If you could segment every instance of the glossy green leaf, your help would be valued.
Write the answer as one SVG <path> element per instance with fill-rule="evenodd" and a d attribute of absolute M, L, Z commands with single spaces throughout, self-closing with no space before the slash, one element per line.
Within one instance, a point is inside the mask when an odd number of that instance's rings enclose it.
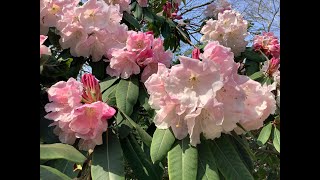
<path fill-rule="evenodd" d="M 69 161 L 64 159 L 54 159 L 56 160 L 51 160 L 45 164 L 47 165 L 54 168 L 58 170 L 62 173 L 66 175 L 71 178 L 76 178 L 79 172 L 80 171 L 73 171 L 74 169 L 74 165 L 75 163 Z"/>
<path fill-rule="evenodd" d="M 124 162 L 122 150 L 120 143 L 117 136 L 111 131 L 107 131 L 106 135 L 107 137 L 107 141 L 103 144 L 99 146 L 96 147 L 92 155 L 92 159 L 91 172 L 92 180 L 118 180 L 125 179 L 124 174 Z"/>
<path fill-rule="evenodd" d="M 216 138 L 211 144 L 211 149 L 213 152 L 218 168 L 226 179 L 238 179 L 249 180 L 253 180 L 253 177 L 239 156 L 239 155 L 226 135 L 222 135 L 220 138 Z"/>
<path fill-rule="evenodd" d="M 131 15 L 126 12 L 123 12 L 123 18 L 133 26 L 137 29 L 140 30 L 141 26 L 137 20 Z"/>
<path fill-rule="evenodd" d="M 154 133 L 153 136 L 150 151 L 150 155 L 153 163 L 157 163 L 162 161 L 167 155 L 168 151 L 170 150 L 172 146 L 175 141 L 175 137 L 171 129 L 159 129 L 157 128 Z"/>
<path fill-rule="evenodd" d="M 255 51 L 251 48 L 246 48 L 246 50 L 241 54 L 248 59 L 252 60 L 250 61 L 258 62 L 262 62 L 266 61 L 266 58 L 259 52 Z"/>
<path fill-rule="evenodd" d="M 119 84 L 114 84 L 102 93 L 102 98 L 103 102 L 105 102 L 109 105 L 116 105 L 116 95 L 117 85 Z"/>
<path fill-rule="evenodd" d="M 254 80 L 258 79 L 264 76 L 263 72 L 259 71 L 257 72 L 256 72 L 249 77 L 253 80 Z"/>
<path fill-rule="evenodd" d="M 254 168 L 253 159 L 251 158 L 252 156 L 254 157 L 253 153 L 252 153 L 250 148 L 245 145 L 244 144 L 242 139 L 241 138 L 237 138 L 229 136 L 230 139 L 234 147 L 239 155 L 239 156 L 248 169 L 250 173 L 252 173 Z"/>
<path fill-rule="evenodd" d="M 134 17 L 138 20 L 141 20 L 142 19 L 143 11 L 142 7 L 137 3 L 133 12 Z"/>
<path fill-rule="evenodd" d="M 133 76 L 128 79 L 121 79 L 117 87 L 116 94 L 115 93 L 116 99 L 116 103 L 118 108 L 122 110 L 125 114 L 129 116 L 131 115 L 133 111 L 133 107 L 136 103 L 138 99 L 139 93 L 139 85 L 138 78 L 135 76 Z"/>
<path fill-rule="evenodd" d="M 140 146 L 131 133 L 130 135 L 125 138 L 120 140 L 121 146 L 126 159 L 128 162 L 134 173 L 137 177 L 138 179 L 149 180 L 154 180 L 161 179 L 154 168 L 153 164 L 149 161 L 146 155 L 142 150 Z"/>
<path fill-rule="evenodd" d="M 67 144 L 57 143 L 53 144 L 40 144 L 40 159 L 44 160 L 59 159 L 65 159 L 74 162 L 79 163 L 83 163 L 86 159 L 86 157 L 76 149 L 74 147 Z"/>
<path fill-rule="evenodd" d="M 168 167 L 169 179 L 180 180 L 195 180 L 197 176 L 198 162 L 198 152 L 196 148 L 190 145 L 190 140 L 188 136 L 182 140 L 179 140 L 168 153 Z"/>
<path fill-rule="evenodd" d="M 271 135 L 272 125 L 273 124 L 269 123 L 267 125 L 263 127 L 261 131 L 257 140 L 257 142 L 261 144 L 262 145 L 266 143 L 270 136 Z"/>
<path fill-rule="evenodd" d="M 71 178 L 70 178 L 56 169 L 53 168 L 48 166 L 40 165 L 40 180 L 71 180 Z"/>
<path fill-rule="evenodd" d="M 198 144 L 197 147 L 199 155 L 198 160 L 198 165 L 197 180 L 219 180 L 219 174 L 218 169 L 216 164 L 214 155 L 211 149 L 210 148 L 210 142 L 207 141 L 209 140 L 201 140 L 201 144 Z"/>
<path fill-rule="evenodd" d="M 103 80 L 99 82 L 101 91 L 102 93 L 113 85 L 119 78 L 117 77 L 111 77 L 109 76 Z"/>
<path fill-rule="evenodd" d="M 273 143 L 273 144 L 276 150 L 280 153 L 280 132 L 275 126 L 274 130 Z"/>

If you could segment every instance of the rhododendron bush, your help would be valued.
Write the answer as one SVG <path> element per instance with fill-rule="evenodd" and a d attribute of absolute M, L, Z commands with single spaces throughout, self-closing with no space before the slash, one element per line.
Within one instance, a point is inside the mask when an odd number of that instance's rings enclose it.
<path fill-rule="evenodd" d="M 265 32 L 254 37 L 252 45 L 247 41 L 248 23 L 242 15 L 238 12 L 225 0 L 218 0 L 208 5 L 204 12 L 205 17 L 198 44 L 193 44 L 187 26 L 181 24 L 184 18 L 179 9 L 187 2 L 175 0 L 160 1 L 144 0 L 40 0 L 40 139 L 41 179 L 174 179 L 253 179 L 257 177 L 256 150 L 252 147 L 280 156 L 280 40 L 271 32 Z M 189 56 L 176 54 L 185 43 L 193 49 Z"/>

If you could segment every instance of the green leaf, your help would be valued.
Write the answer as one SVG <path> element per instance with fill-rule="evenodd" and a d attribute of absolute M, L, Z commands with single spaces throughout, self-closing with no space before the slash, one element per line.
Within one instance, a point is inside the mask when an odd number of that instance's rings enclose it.
<path fill-rule="evenodd" d="M 131 15 L 126 12 L 123 12 L 123 18 L 133 26 L 137 29 L 140 30 L 141 28 L 141 26 L 137 20 Z"/>
<path fill-rule="evenodd" d="M 142 7 L 137 3 L 133 12 L 134 17 L 138 20 L 141 20 L 142 19 L 143 11 Z"/>
<path fill-rule="evenodd" d="M 207 141 L 209 140 L 201 140 L 201 144 L 197 145 L 198 153 L 199 153 L 198 164 L 197 180 L 219 180 L 219 174 L 218 170 L 213 153 L 210 148 L 210 143 Z"/>
<path fill-rule="evenodd" d="M 272 128 L 272 124 L 270 123 L 267 124 L 267 125 L 263 127 L 261 131 L 257 140 L 258 144 L 259 142 L 261 146 L 262 145 L 266 143 L 270 136 Z"/>
<path fill-rule="evenodd" d="M 153 117 L 155 114 L 155 110 L 151 108 L 148 102 L 149 98 L 149 94 L 147 93 L 146 88 L 142 85 L 138 88 L 140 88 L 139 91 L 139 96 L 138 98 L 139 102 L 147 112 L 150 117 Z"/>
<path fill-rule="evenodd" d="M 117 77 L 111 77 L 109 76 L 103 80 L 98 84 L 100 84 L 100 88 L 102 93 L 114 84 L 119 78 Z"/>
<path fill-rule="evenodd" d="M 137 177 L 138 179 L 149 180 L 154 180 L 162 178 L 158 176 L 156 170 L 155 170 L 153 165 L 148 159 L 146 155 L 142 150 L 140 146 L 131 133 L 130 135 L 125 138 L 120 140 L 121 146 L 126 159 L 128 162 L 134 173 Z"/>
<path fill-rule="evenodd" d="M 249 76 L 250 76 L 259 71 L 260 71 L 259 67 L 259 63 L 258 63 L 254 61 L 252 61 L 248 59 L 247 58 L 245 63 L 246 75 Z"/>
<path fill-rule="evenodd" d="M 274 130 L 273 143 L 273 144 L 276 150 L 280 153 L 280 132 L 275 126 Z"/>
<path fill-rule="evenodd" d="M 116 95 L 115 97 L 117 86 L 119 84 L 114 84 L 116 85 L 113 85 L 106 90 L 102 93 L 102 98 L 103 102 L 105 102 L 109 105 L 116 105 Z"/>
<path fill-rule="evenodd" d="M 166 22 L 164 22 L 161 27 L 161 33 L 164 38 L 168 38 L 169 37 L 171 33 L 171 29 L 169 24 Z"/>
<path fill-rule="evenodd" d="M 249 59 L 255 62 L 262 62 L 266 61 L 266 58 L 259 52 L 254 51 L 250 46 L 250 48 L 246 48 L 246 50 L 241 54 L 248 59 Z"/>
<path fill-rule="evenodd" d="M 57 59 L 53 56 L 50 56 L 48 60 L 46 61 L 41 65 L 42 69 L 40 73 L 42 75 L 48 77 L 56 77 L 64 75 L 69 69 L 72 61 L 73 61 L 73 58 L 61 59 L 63 58 Z"/>
<path fill-rule="evenodd" d="M 117 87 L 116 94 L 116 103 L 118 108 L 122 110 L 125 114 L 129 116 L 131 115 L 133 111 L 133 107 L 136 103 L 139 95 L 139 82 L 137 77 L 135 76 L 133 76 L 128 79 L 121 79 Z"/>
<path fill-rule="evenodd" d="M 195 180 L 197 176 L 198 162 L 198 152 L 196 148 L 190 145 L 189 141 L 190 141 L 189 137 L 187 137 L 182 140 L 179 140 L 168 153 L 168 167 L 169 179 L 180 180 Z"/>
<path fill-rule="evenodd" d="M 73 169 L 74 171 L 74 163 L 64 159 L 54 159 L 56 160 L 51 160 L 46 164 L 49 166 L 54 168 L 58 170 L 64 174 L 71 178 L 76 178 L 78 174 L 78 171 L 74 172 Z"/>
<path fill-rule="evenodd" d="M 157 163 L 162 161 L 167 155 L 168 152 L 171 148 L 175 141 L 175 137 L 171 129 L 159 129 L 157 128 L 154 133 L 153 136 L 150 151 L 150 155 L 153 163 Z"/>
<path fill-rule="evenodd" d="M 231 137 L 229 136 L 230 139 L 234 147 L 239 155 L 239 156 L 250 172 L 251 173 L 253 172 L 254 168 L 253 161 L 251 157 L 254 156 L 250 149 L 245 145 L 242 139 L 238 137 L 239 138 Z"/>
<path fill-rule="evenodd" d="M 249 77 L 253 80 L 255 80 L 261 78 L 264 76 L 263 72 L 259 71 L 257 72 L 256 72 Z"/>
<path fill-rule="evenodd" d="M 53 144 L 40 144 L 40 159 L 42 160 L 61 159 L 65 159 L 74 162 L 79 163 L 83 163 L 86 159 L 87 158 L 76 149 L 74 147 L 67 144 L 57 143 Z"/>
<path fill-rule="evenodd" d="M 124 163 L 122 149 L 119 141 L 117 136 L 111 131 L 110 130 L 106 133 L 107 139 L 106 137 L 107 141 L 103 144 L 101 145 L 96 147 L 92 155 L 92 159 L 91 172 L 92 180 L 112 180 L 125 179 L 124 176 Z"/>
<path fill-rule="evenodd" d="M 71 178 L 70 178 L 56 169 L 53 168 L 48 166 L 40 165 L 40 179 L 43 180 L 71 180 Z"/>
<path fill-rule="evenodd" d="M 186 4 L 186 0 L 182 0 L 182 1 L 184 4 L 185 6 Z"/>
<path fill-rule="evenodd" d="M 226 135 L 222 135 L 221 137 L 214 140 L 211 144 L 211 150 L 212 150 L 218 166 L 218 168 L 226 179 L 234 179 L 253 180 L 253 178 L 249 171 L 245 165 L 242 161 L 237 152 Z"/>
<path fill-rule="evenodd" d="M 130 123 L 137 131 L 139 135 L 140 136 L 142 141 L 149 147 L 151 146 L 152 138 L 149 134 L 136 123 L 127 115 L 120 110 L 121 112 Z"/>
<path fill-rule="evenodd" d="M 149 9 L 150 8 L 143 8 L 144 19 L 151 23 L 154 23 L 154 17 L 152 13 Z"/>

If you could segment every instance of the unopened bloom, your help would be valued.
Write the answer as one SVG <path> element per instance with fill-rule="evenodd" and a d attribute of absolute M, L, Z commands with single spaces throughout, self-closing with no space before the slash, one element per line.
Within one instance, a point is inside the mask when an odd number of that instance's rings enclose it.
<path fill-rule="evenodd" d="M 97 79 L 91 74 L 87 74 L 89 73 L 82 75 L 81 81 L 84 87 L 82 96 L 85 103 L 92 103 L 98 101 L 102 101 L 102 95 L 100 90 L 100 86 Z"/>
<path fill-rule="evenodd" d="M 192 52 L 192 58 L 195 59 L 201 59 L 199 57 L 200 53 L 200 49 L 196 48 L 194 48 Z"/>

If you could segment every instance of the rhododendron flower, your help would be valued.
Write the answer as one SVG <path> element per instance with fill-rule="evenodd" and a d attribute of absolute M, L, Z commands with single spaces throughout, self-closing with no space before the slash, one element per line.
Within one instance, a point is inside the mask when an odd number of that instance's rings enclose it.
<path fill-rule="evenodd" d="M 104 0 L 108 5 L 112 5 L 119 4 L 120 8 L 120 12 L 126 11 L 129 12 L 130 10 L 130 2 L 132 1 L 128 0 Z"/>
<path fill-rule="evenodd" d="M 254 37 L 254 41 L 253 48 L 256 50 L 260 50 L 264 52 L 267 56 L 271 55 L 276 58 L 278 58 L 280 55 L 280 45 L 278 41 L 277 36 L 276 38 L 272 32 L 265 32 L 261 35 L 257 35 Z"/>
<path fill-rule="evenodd" d="M 45 110 L 51 113 L 48 113 L 45 117 L 45 118 L 57 121 L 69 122 L 70 120 L 70 112 L 72 109 L 81 105 L 81 101 L 82 97 L 81 98 L 83 88 L 82 84 L 74 79 L 75 78 L 70 78 L 67 82 L 61 81 L 58 82 L 49 88 L 48 92 L 48 96 L 50 103 L 46 104 L 45 106 Z"/>
<path fill-rule="evenodd" d="M 140 67 L 136 64 L 135 59 L 136 61 L 136 55 L 134 52 L 126 51 L 122 49 L 115 49 L 111 51 L 111 54 L 112 58 L 110 59 L 110 63 L 106 71 L 110 76 L 115 76 L 119 77 L 119 76 L 124 79 L 130 78 L 129 77 L 133 74 L 139 74 L 140 72 Z"/>
<path fill-rule="evenodd" d="M 237 69 L 238 66 L 237 65 L 234 61 L 234 55 L 231 51 L 231 49 L 220 45 L 218 41 L 213 41 L 211 42 L 210 42 L 205 46 L 203 54 L 202 53 L 200 57 L 205 61 L 208 60 L 210 60 L 214 62 L 218 65 L 220 66 L 220 71 L 223 75 L 225 77 L 229 76 L 232 72 L 233 74 L 234 69 Z"/>
<path fill-rule="evenodd" d="M 239 76 L 238 80 L 239 85 L 245 92 L 246 98 L 244 102 L 245 107 L 243 117 L 239 122 L 246 130 L 253 130 L 261 128 L 263 126 L 263 122 L 269 115 L 274 113 L 276 109 L 276 103 L 274 95 L 271 91 L 274 90 L 274 85 L 267 86 L 266 84 L 262 87 L 260 83 L 253 80 L 246 76 Z M 239 134 L 243 133 L 243 130 L 238 127 L 234 130 Z"/>
<path fill-rule="evenodd" d="M 218 14 L 221 13 L 222 13 L 226 10 L 231 10 L 231 5 L 225 0 L 217 0 L 212 3 L 208 5 L 204 12 L 204 15 L 207 17 L 214 17 L 216 19 L 218 18 Z"/>
<path fill-rule="evenodd" d="M 153 39 L 153 35 L 144 33 L 142 32 L 129 31 L 128 34 L 128 38 L 126 43 L 126 47 L 128 51 L 130 51 L 140 53 L 144 51 L 150 50 L 152 45 Z"/>
<path fill-rule="evenodd" d="M 42 54 L 51 55 L 51 52 L 49 48 L 44 45 L 43 44 L 48 37 L 49 36 L 40 35 L 40 59 Z"/>
<path fill-rule="evenodd" d="M 147 7 L 148 3 L 148 0 L 137 0 L 138 4 L 142 7 Z"/>
<path fill-rule="evenodd" d="M 54 133 L 59 136 L 59 140 L 64 143 L 73 144 L 77 138 L 81 138 L 78 145 L 80 150 L 85 150 L 94 149 L 95 146 L 102 144 L 102 133 L 106 131 L 108 126 L 107 119 L 109 119 L 115 114 L 116 110 L 105 103 L 101 101 L 101 96 L 100 87 L 97 79 L 91 74 L 84 74 L 82 77 L 81 82 L 76 81 L 75 79 L 71 78 L 66 82 L 61 81 L 49 88 L 48 95 L 50 103 L 46 104 L 45 109 L 48 114 L 44 117 L 55 121 L 49 126 L 55 126 Z M 82 105 L 81 101 L 87 103 Z"/>
<path fill-rule="evenodd" d="M 279 69 L 280 65 L 280 58 L 274 58 L 274 57 L 268 61 L 265 61 L 261 69 L 261 71 L 267 75 L 268 76 L 273 78 L 273 80 L 279 84 L 280 84 L 280 73 Z"/>
<path fill-rule="evenodd" d="M 84 5 L 76 9 L 75 12 L 78 16 L 80 24 L 83 26 L 87 33 L 91 33 L 91 32 L 106 28 L 112 32 L 114 31 L 113 25 L 118 24 L 119 24 L 122 18 L 122 16 L 119 11 L 120 8 L 118 4 L 109 6 L 103 1 L 92 0 L 88 0 Z"/>
<path fill-rule="evenodd" d="M 248 35 L 247 28 L 247 21 L 243 19 L 243 18 L 238 12 L 231 10 L 226 10 L 222 13 L 219 13 L 218 18 L 218 20 L 211 20 L 213 19 L 208 20 L 201 30 L 201 33 L 203 33 L 203 35 L 200 40 L 203 42 L 212 41 L 219 41 L 220 44 L 227 47 L 230 47 L 235 56 L 239 56 L 245 49 L 246 45 L 249 43 L 245 41 L 245 37 Z"/>
<path fill-rule="evenodd" d="M 116 111 L 105 103 L 100 101 L 89 104 L 85 104 L 79 107 L 74 109 L 73 114 L 73 118 L 69 125 L 70 129 L 75 132 L 76 137 L 82 139 L 79 141 L 85 141 L 79 145 L 79 149 L 82 150 L 94 149 L 95 145 L 102 145 L 102 133 L 106 131 L 108 126 L 107 119 L 110 119 L 114 115 Z"/>

